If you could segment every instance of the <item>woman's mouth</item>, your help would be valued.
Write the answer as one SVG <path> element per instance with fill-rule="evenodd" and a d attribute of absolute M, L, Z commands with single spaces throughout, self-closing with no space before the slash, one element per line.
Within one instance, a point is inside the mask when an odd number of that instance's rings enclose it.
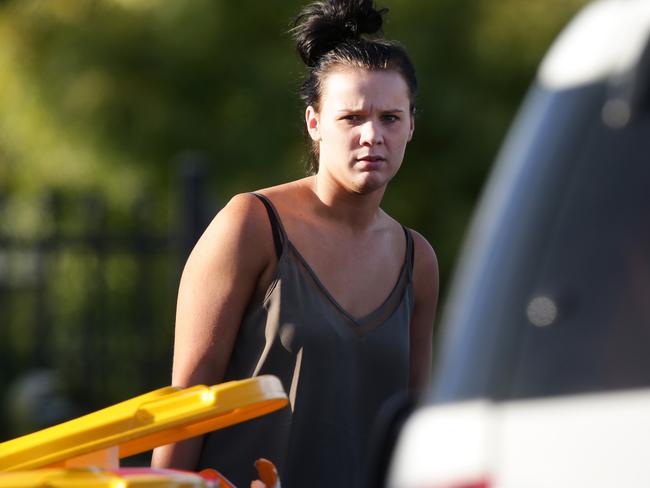
<path fill-rule="evenodd" d="M 358 158 L 358 161 L 373 162 L 378 162 L 383 161 L 386 159 L 380 156 L 368 155 L 369 156 L 365 156 Z"/>
<path fill-rule="evenodd" d="M 362 156 L 364 157 L 357 158 L 357 166 L 359 170 L 364 171 L 369 171 L 378 170 L 382 168 L 385 161 L 384 157 L 372 155 Z"/>

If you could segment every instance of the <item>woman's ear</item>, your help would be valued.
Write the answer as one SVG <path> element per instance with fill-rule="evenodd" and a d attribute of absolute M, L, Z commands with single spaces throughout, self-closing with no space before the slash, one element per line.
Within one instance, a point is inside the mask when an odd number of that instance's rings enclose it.
<path fill-rule="evenodd" d="M 409 143 L 412 139 L 414 130 L 415 121 L 414 116 L 412 113 L 410 116 L 410 126 L 409 135 L 407 140 Z"/>
<path fill-rule="evenodd" d="M 313 141 L 318 142 L 321 140 L 319 120 L 319 115 L 316 111 L 311 105 L 306 108 L 305 115 L 306 124 L 309 135 Z"/>

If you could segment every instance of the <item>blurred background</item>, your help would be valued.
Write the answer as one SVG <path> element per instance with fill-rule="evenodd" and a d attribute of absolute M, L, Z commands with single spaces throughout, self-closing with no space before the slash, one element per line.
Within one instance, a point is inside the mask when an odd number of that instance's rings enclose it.
<path fill-rule="evenodd" d="M 0 441 L 4 440 L 169 384 L 176 290 L 183 262 L 207 222 L 232 195 L 303 177 L 306 151 L 302 131 L 303 110 L 297 96 L 303 70 L 286 30 L 304 1 L 211 0 L 0 0 Z M 554 37 L 585 0 L 386 0 L 378 3 L 391 9 L 385 28 L 386 37 L 400 40 L 414 58 L 420 85 L 415 135 L 402 168 L 386 194 L 384 208 L 403 223 L 420 231 L 437 250 L 441 271 L 442 299 L 466 225 L 486 174 L 540 60 Z"/>

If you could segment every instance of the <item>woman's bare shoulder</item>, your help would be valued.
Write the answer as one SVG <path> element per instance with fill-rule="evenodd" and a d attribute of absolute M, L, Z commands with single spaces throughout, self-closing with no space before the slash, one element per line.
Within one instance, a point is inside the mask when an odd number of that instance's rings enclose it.
<path fill-rule="evenodd" d="M 309 178 L 302 179 L 258 190 L 256 192 L 268 198 L 279 214 L 283 224 L 288 231 L 292 226 L 292 221 L 305 219 L 305 209 L 310 208 L 310 198 L 313 198 L 313 193 L 309 188 Z"/>
<path fill-rule="evenodd" d="M 265 196 L 271 200 L 274 204 L 291 206 L 291 205 L 298 200 L 304 198 L 306 191 L 309 186 L 309 180 L 313 177 L 307 177 L 301 179 L 257 190 L 254 192 Z"/>
<path fill-rule="evenodd" d="M 256 257 L 256 261 L 261 257 L 269 259 L 274 256 L 274 251 L 268 215 L 265 208 L 256 196 L 251 193 L 242 193 L 233 196 L 229 201 L 215 216 L 197 243 L 188 262 L 198 262 L 204 264 L 226 254 L 231 254 L 235 257 L 242 259 L 248 259 L 248 255 Z"/>
<path fill-rule="evenodd" d="M 428 272 L 435 270 L 437 274 L 438 265 L 436 254 L 432 246 L 425 237 L 418 232 L 412 229 L 409 229 L 414 241 L 414 247 L 416 258 L 416 265 Z"/>
<path fill-rule="evenodd" d="M 416 231 L 409 229 L 414 241 L 414 259 L 413 276 L 416 293 L 416 301 L 422 300 L 435 302 L 436 304 L 439 290 L 439 270 L 437 257 L 433 248 L 426 238 Z"/>
<path fill-rule="evenodd" d="M 206 230 L 208 235 L 220 234 L 225 231 L 245 234 L 250 235 L 263 231 L 266 218 L 266 211 L 263 205 L 253 193 L 241 193 L 233 196 L 221 210 L 216 215 Z"/>
<path fill-rule="evenodd" d="M 406 229 L 410 234 L 413 240 L 414 250 L 414 261 L 413 274 L 416 285 L 423 282 L 427 283 L 426 287 L 433 287 L 437 292 L 438 280 L 438 262 L 436 254 L 432 246 L 429 242 L 423 235 L 411 228 L 405 227 L 393 218 L 388 216 L 392 224 Z"/>

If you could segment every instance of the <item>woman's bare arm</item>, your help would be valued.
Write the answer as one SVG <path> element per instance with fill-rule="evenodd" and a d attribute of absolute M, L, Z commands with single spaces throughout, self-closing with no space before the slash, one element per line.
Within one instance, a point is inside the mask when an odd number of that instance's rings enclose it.
<path fill-rule="evenodd" d="M 410 386 L 412 390 L 419 391 L 428 384 L 431 372 L 433 328 L 437 307 L 439 289 L 438 266 L 436 255 L 426 239 L 414 231 L 415 258 L 413 278 L 414 282 L 415 298 L 414 310 L 410 328 Z"/>
<path fill-rule="evenodd" d="M 172 380 L 173 386 L 186 387 L 198 384 L 212 385 L 222 381 L 245 308 L 255 292 L 261 278 L 269 267 L 275 265 L 275 250 L 266 211 L 257 198 L 249 194 L 241 194 L 234 197 L 216 216 L 196 245 L 185 266 L 179 288 L 176 317 Z M 152 460 L 152 466 L 194 470 L 196 466 L 203 439 L 199 437 L 184 442 L 155 449 Z"/>

